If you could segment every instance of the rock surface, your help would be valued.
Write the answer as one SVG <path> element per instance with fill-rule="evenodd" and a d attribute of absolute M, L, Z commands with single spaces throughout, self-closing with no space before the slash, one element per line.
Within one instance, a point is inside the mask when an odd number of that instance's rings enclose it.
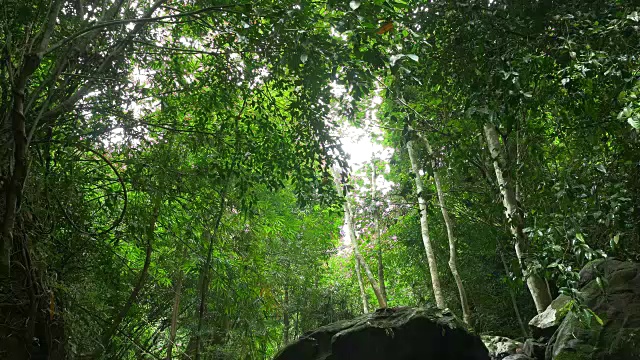
<path fill-rule="evenodd" d="M 590 325 L 586 325 L 574 312 L 570 312 L 564 319 L 547 346 L 545 359 L 553 360 L 595 359 L 599 360 L 628 359 L 640 359 L 640 264 L 619 261 L 614 259 L 604 259 L 589 263 L 580 273 L 580 292 L 585 304 L 604 322 L 601 326 L 596 320 L 592 320 Z"/>
<path fill-rule="evenodd" d="M 561 295 L 554 299 L 545 311 L 532 318 L 529 323 L 532 333 L 535 338 L 542 337 L 549 339 L 558 328 L 566 313 L 561 311 L 571 299 L 569 296 Z"/>
<path fill-rule="evenodd" d="M 349 320 L 338 322 L 316 329 L 283 349 L 275 356 L 274 360 L 407 360 L 428 359 L 449 360 L 490 360 L 488 352 L 478 336 L 469 334 L 461 323 L 450 313 L 432 309 L 416 308 L 393 308 L 380 310 Z"/>
<path fill-rule="evenodd" d="M 534 359 L 524 354 L 513 354 L 515 355 L 510 355 L 504 358 L 503 360 L 534 360 Z"/>
<path fill-rule="evenodd" d="M 510 355 L 516 354 L 522 349 L 523 345 L 521 342 L 506 337 L 500 336 L 495 336 L 483 335 L 481 338 L 484 344 L 487 348 L 489 352 L 490 358 L 493 360 L 501 360 Z"/>

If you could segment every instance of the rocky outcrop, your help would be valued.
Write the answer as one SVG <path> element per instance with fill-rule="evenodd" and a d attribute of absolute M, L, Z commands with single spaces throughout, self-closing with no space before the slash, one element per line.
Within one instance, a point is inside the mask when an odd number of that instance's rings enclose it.
<path fill-rule="evenodd" d="M 580 273 L 580 295 L 584 304 L 589 308 L 603 321 L 601 325 L 594 316 L 587 325 L 585 317 L 580 318 L 576 312 L 569 312 L 563 320 L 547 346 L 545 358 L 551 360 L 596 359 L 600 360 L 629 359 L 640 359 L 640 264 L 624 262 L 613 259 L 604 259 L 589 263 Z"/>
<path fill-rule="evenodd" d="M 456 360 L 489 360 L 489 355 L 480 338 L 467 332 L 463 324 L 450 313 L 433 309 L 417 308 L 390 308 L 363 315 L 352 320 L 338 322 L 320 328 L 305 335 L 279 352 L 273 360 L 408 360 L 421 359 Z"/>

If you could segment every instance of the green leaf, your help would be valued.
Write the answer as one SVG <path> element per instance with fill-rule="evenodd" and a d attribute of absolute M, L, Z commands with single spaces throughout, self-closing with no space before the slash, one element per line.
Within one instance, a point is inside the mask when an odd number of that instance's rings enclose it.
<path fill-rule="evenodd" d="M 352 10 L 355 10 L 359 8 L 361 4 L 360 1 L 359 1 L 354 0 L 350 1 L 349 5 Z"/>
<path fill-rule="evenodd" d="M 603 326 L 604 324 L 603 320 L 596 314 L 592 311 L 591 311 L 593 315 L 593 316 L 599 325 Z"/>
<path fill-rule="evenodd" d="M 419 61 L 419 57 L 417 55 L 413 54 L 407 54 L 406 56 L 413 60 L 417 62 Z"/>

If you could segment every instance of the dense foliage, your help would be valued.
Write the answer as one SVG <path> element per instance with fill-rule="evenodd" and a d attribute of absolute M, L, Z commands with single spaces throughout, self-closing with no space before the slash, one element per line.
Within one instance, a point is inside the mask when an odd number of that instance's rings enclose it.
<path fill-rule="evenodd" d="M 265 359 L 307 330 L 375 308 L 382 296 L 389 306 L 435 304 L 440 286 L 445 304 L 459 317 L 468 301 L 468 325 L 477 332 L 520 336 L 544 298 L 533 286 L 532 279 L 546 283 L 551 296 L 567 293 L 585 321 L 599 317 L 581 304 L 576 289 L 577 272 L 587 261 L 608 256 L 639 261 L 640 245 L 640 5 L 631 1 L 492 1 L 279 1 L 261 0 L 248 3 L 193 1 L 0 0 L 0 170 L 1 210 L 0 357 L 67 359 L 104 358 Z M 345 127 L 361 127 L 386 154 L 350 169 L 339 132 Z M 348 215 L 355 239 L 344 225 L 344 202 Z M 455 273 L 463 280 L 467 301 L 462 295 Z M 431 245 L 435 263 L 429 263 L 426 248 Z M 451 266 L 451 248 L 458 265 Z"/>

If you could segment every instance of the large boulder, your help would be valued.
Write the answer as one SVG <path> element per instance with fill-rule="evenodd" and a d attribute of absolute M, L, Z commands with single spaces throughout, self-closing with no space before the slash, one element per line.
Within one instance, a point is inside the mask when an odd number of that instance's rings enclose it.
<path fill-rule="evenodd" d="M 589 325 L 579 318 L 577 314 L 573 312 L 568 313 L 551 339 L 547 347 L 545 358 L 551 360 L 595 359 L 599 360 L 630 359 L 640 359 L 640 265 L 635 263 L 619 261 L 614 259 L 601 259 L 588 264 L 580 273 L 580 293 L 584 302 L 602 321 L 602 325 L 594 318 Z"/>
<path fill-rule="evenodd" d="M 456 360 L 489 360 L 489 355 L 480 338 L 467 332 L 461 322 L 448 312 L 432 309 L 403 307 L 399 308 L 382 309 L 372 313 L 363 315 L 351 320 L 343 321 L 324 326 L 305 335 L 283 349 L 275 356 L 274 360 L 413 360 L 419 359 Z"/>

